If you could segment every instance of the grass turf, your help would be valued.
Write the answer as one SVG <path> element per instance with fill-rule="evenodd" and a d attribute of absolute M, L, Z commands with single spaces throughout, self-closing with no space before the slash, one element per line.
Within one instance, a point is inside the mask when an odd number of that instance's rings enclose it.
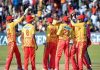
<path fill-rule="evenodd" d="M 93 70 L 100 70 L 100 46 L 93 45 L 88 48 L 89 54 L 91 58 L 92 62 L 92 66 Z M 1 66 L 0 70 L 3 66 L 4 67 L 6 61 L 7 55 L 7 47 L 5 46 L 0 46 L 0 68 Z M 41 62 L 42 64 L 43 51 L 43 49 L 44 51 L 43 46 L 39 46 L 38 50 L 36 52 L 36 64 L 38 64 L 38 66 L 42 67 Z M 19 49 L 21 54 L 22 64 L 23 62 L 23 52 L 21 47 L 19 47 Z M 15 55 L 12 62 L 12 65 L 16 65 L 16 62 Z M 64 64 L 64 57 L 63 55 L 60 61 L 60 64 Z M 65 66 L 61 67 L 64 68 L 64 67 Z"/>

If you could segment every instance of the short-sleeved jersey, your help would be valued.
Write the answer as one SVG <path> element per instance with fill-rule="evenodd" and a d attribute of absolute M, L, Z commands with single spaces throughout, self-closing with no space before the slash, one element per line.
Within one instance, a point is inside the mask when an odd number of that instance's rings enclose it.
<path fill-rule="evenodd" d="M 78 39 L 79 37 L 78 27 L 72 27 L 71 32 L 70 36 L 71 35 L 70 39 L 73 40 L 74 44 Z"/>
<path fill-rule="evenodd" d="M 8 25 L 7 23 L 6 29 L 7 33 L 7 37 L 8 43 L 11 42 L 16 42 L 16 37 L 15 24 L 13 23 L 9 23 Z"/>
<path fill-rule="evenodd" d="M 59 39 L 61 39 L 65 40 L 69 39 L 70 35 L 70 30 L 68 30 L 64 27 L 70 27 L 66 24 L 60 24 L 59 28 L 57 32 L 57 35 L 59 35 Z"/>
<path fill-rule="evenodd" d="M 23 19 L 23 15 L 22 17 L 18 19 L 14 22 L 8 23 L 6 25 L 7 37 L 8 43 L 11 42 L 16 42 L 16 35 L 15 26 Z"/>
<path fill-rule="evenodd" d="M 47 42 L 54 42 L 55 40 L 55 43 L 58 38 L 57 35 L 58 26 L 54 25 L 48 25 L 47 28 Z"/>
<path fill-rule="evenodd" d="M 35 33 L 35 27 L 31 24 L 27 24 L 23 27 L 22 31 L 23 39 L 23 43 L 22 43 L 24 47 L 34 47 L 35 45 L 34 35 Z"/>
<path fill-rule="evenodd" d="M 71 22 L 74 27 L 75 25 L 76 30 L 75 28 L 75 32 L 76 40 L 79 41 L 87 41 L 87 35 L 86 30 L 86 26 L 85 22 L 80 23 L 76 23 L 76 25 L 72 20 Z"/>
<path fill-rule="evenodd" d="M 77 28 L 76 26 L 74 30 L 75 32 L 75 41 L 78 41 L 80 37 L 79 38 L 80 35 L 78 26 Z"/>

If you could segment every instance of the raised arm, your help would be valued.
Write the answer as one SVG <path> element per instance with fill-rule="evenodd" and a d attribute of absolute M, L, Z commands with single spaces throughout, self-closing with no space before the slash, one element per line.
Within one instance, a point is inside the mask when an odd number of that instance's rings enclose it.
<path fill-rule="evenodd" d="M 24 45 L 23 47 L 24 41 L 24 34 L 22 30 L 21 39 L 22 44 L 22 48 L 24 51 Z"/>
<path fill-rule="evenodd" d="M 24 19 L 24 14 L 23 16 L 17 19 L 16 20 L 15 22 L 14 20 L 14 25 L 16 26 L 18 24 Z"/>
<path fill-rule="evenodd" d="M 27 8 L 24 13 L 23 16 L 15 20 L 17 21 L 14 21 L 14 25 L 16 26 L 18 24 L 23 20 L 25 16 L 28 12 L 29 8 Z"/>

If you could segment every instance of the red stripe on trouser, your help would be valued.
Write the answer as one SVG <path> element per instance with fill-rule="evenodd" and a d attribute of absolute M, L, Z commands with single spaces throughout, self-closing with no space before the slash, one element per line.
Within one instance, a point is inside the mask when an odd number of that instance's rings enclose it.
<path fill-rule="evenodd" d="M 35 49 L 32 47 L 25 47 L 24 50 L 24 70 L 28 70 L 28 65 L 29 59 L 30 57 L 31 65 L 32 70 L 36 70 L 35 63 Z"/>
<path fill-rule="evenodd" d="M 78 62 L 79 70 L 83 70 L 83 64 L 84 62 L 88 69 L 90 68 L 90 67 L 86 59 L 85 55 L 86 49 L 87 47 L 86 42 L 78 42 Z"/>
<path fill-rule="evenodd" d="M 51 69 L 55 69 L 55 57 L 57 45 L 57 43 L 55 43 L 49 42 L 47 47 L 45 47 L 43 59 L 43 69 L 48 70 L 49 66 L 50 68 Z M 50 62 L 48 62 L 49 56 L 50 54 Z"/>
<path fill-rule="evenodd" d="M 13 56 L 14 52 L 16 57 L 18 67 L 19 69 L 23 69 L 22 68 L 21 60 L 20 53 L 17 46 L 15 42 L 10 42 L 12 43 L 8 43 L 8 55 L 5 67 L 5 70 L 9 70 L 10 66 Z"/>
<path fill-rule="evenodd" d="M 75 59 L 76 49 L 75 44 L 73 44 L 71 48 L 70 55 L 72 65 L 73 69 L 74 70 L 78 70 L 78 67 Z"/>
<path fill-rule="evenodd" d="M 55 70 L 59 70 L 59 62 L 63 51 L 64 49 L 65 61 L 65 70 L 69 70 L 69 40 L 64 41 L 66 40 L 59 40 L 57 47 L 56 56 L 55 60 L 56 58 L 55 63 Z"/>

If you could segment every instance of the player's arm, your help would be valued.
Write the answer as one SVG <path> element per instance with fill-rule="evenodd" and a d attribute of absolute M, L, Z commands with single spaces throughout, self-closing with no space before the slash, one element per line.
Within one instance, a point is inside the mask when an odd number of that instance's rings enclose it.
<path fill-rule="evenodd" d="M 24 18 L 25 16 L 28 12 L 29 8 L 27 8 L 22 16 L 23 17 L 18 18 L 14 23 L 15 26 L 21 22 Z"/>
<path fill-rule="evenodd" d="M 33 35 L 33 39 L 35 43 L 35 50 L 39 49 L 38 48 L 38 44 L 37 46 L 35 35 L 35 32 L 36 30 L 34 25 L 33 27 L 32 33 Z"/>
<path fill-rule="evenodd" d="M 22 17 L 16 19 L 18 20 L 14 21 L 14 26 L 15 26 L 21 22 L 24 18 L 24 14 Z"/>
<path fill-rule="evenodd" d="M 36 42 L 35 34 L 33 34 L 33 38 L 35 43 L 35 50 L 39 49 L 38 48 L 38 46 Z"/>
<path fill-rule="evenodd" d="M 22 32 L 21 36 L 22 48 L 23 49 L 24 49 L 24 45 L 23 47 L 24 43 L 24 33 Z"/>
<path fill-rule="evenodd" d="M 90 27 L 91 30 L 93 27 L 91 20 L 88 20 L 87 23 Z"/>
<path fill-rule="evenodd" d="M 49 42 L 50 32 L 49 26 L 47 26 L 46 34 L 47 40 L 46 38 L 46 43 Z"/>
<path fill-rule="evenodd" d="M 86 23 L 74 23 L 71 19 L 71 23 L 73 26 L 80 27 L 82 26 Z"/>
<path fill-rule="evenodd" d="M 47 26 L 45 31 L 46 35 L 46 42 L 44 44 L 46 48 L 48 45 L 49 40 L 50 36 L 49 31 L 49 26 Z"/>
<path fill-rule="evenodd" d="M 22 44 L 24 44 L 24 32 L 23 34 L 22 32 L 21 37 Z"/>

